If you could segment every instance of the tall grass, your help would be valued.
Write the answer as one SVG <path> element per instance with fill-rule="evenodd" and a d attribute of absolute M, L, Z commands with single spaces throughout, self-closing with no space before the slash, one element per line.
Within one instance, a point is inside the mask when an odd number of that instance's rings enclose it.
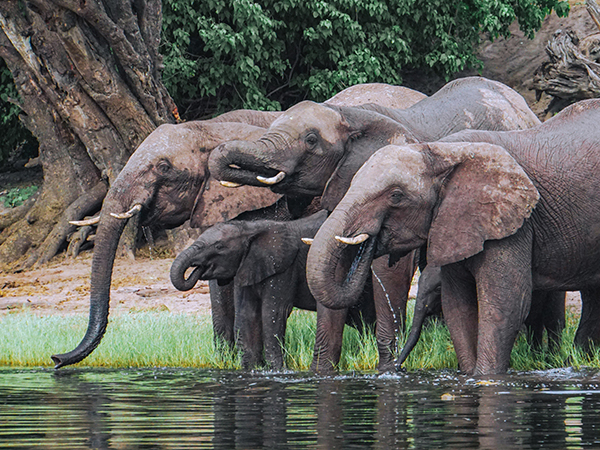
<path fill-rule="evenodd" d="M 111 317 L 107 332 L 100 346 L 77 366 L 84 367 L 191 367 L 235 370 L 240 368 L 241 359 L 239 353 L 226 347 L 217 347 L 213 340 L 211 319 L 209 315 L 174 314 L 166 312 L 138 312 Z M 0 318 L 0 366 L 25 367 L 52 367 L 50 355 L 71 350 L 78 344 L 86 329 L 87 316 L 36 316 L 30 313 L 14 313 Z M 570 366 L 578 367 L 585 366 L 600 368 L 600 355 L 597 350 L 588 355 L 572 346 L 577 318 L 569 316 L 561 348 L 556 352 L 532 351 L 524 336 L 519 336 L 511 356 L 511 366 L 517 370 L 531 370 Z M 432 370 L 457 367 L 457 361 L 448 331 L 442 321 L 435 320 L 425 328 L 419 342 L 403 367 L 411 371 L 422 369 Z M 285 355 L 287 368 L 294 371 L 307 371 L 312 361 L 316 318 L 315 313 L 294 310 L 288 322 Z M 362 335 L 352 328 L 346 327 L 339 370 L 344 371 L 375 371 L 378 359 L 376 340 L 372 332 Z M 409 308 L 409 324 L 413 309 Z"/>

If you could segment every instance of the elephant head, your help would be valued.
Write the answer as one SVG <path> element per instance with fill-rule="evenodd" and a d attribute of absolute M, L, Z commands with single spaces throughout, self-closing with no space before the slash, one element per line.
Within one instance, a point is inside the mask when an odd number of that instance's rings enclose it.
<path fill-rule="evenodd" d="M 431 143 L 400 146 L 387 146 L 373 155 L 357 173 L 347 193 L 319 230 L 309 250 L 307 276 L 310 289 L 317 300 L 326 307 L 336 309 L 349 307 L 355 302 L 369 272 L 373 258 L 389 253 L 391 262 L 426 243 L 428 265 L 440 266 L 466 259 L 482 251 L 485 241 L 503 238 L 515 233 L 531 213 L 539 197 L 538 192 L 523 170 L 503 147 L 485 143 Z"/>
<path fill-rule="evenodd" d="M 327 183 L 342 160 L 354 171 L 377 149 L 389 143 L 405 143 L 412 134 L 399 123 L 381 114 L 362 108 L 341 107 L 305 101 L 290 108 L 272 123 L 266 133 L 257 140 L 231 141 L 221 144 L 210 156 L 209 167 L 215 178 L 237 184 L 269 187 L 275 192 L 291 195 L 321 195 Z M 342 169 L 337 175 L 346 177 L 347 169 Z"/>
<path fill-rule="evenodd" d="M 106 329 L 109 307 L 110 286 L 113 264 L 119 240 L 127 221 L 137 212 L 140 216 L 140 224 L 159 228 L 174 228 L 190 219 L 194 225 L 210 226 L 210 220 L 232 217 L 246 209 L 265 206 L 274 202 L 278 196 L 269 195 L 265 197 L 265 189 L 234 193 L 229 191 L 224 196 L 218 183 L 210 183 L 207 163 L 209 152 L 224 140 L 254 138 L 262 134 L 265 130 L 241 123 L 214 123 L 190 122 L 177 125 L 161 125 L 148 136 L 133 154 L 108 191 L 103 204 L 96 236 L 91 275 L 90 312 L 87 332 L 79 345 L 71 352 L 52 356 L 57 368 L 81 361 L 97 347 Z M 199 208 L 198 205 L 210 203 L 212 208 Z M 207 216 L 209 212 L 217 215 L 212 219 Z"/>
<path fill-rule="evenodd" d="M 234 276 L 241 287 L 255 285 L 286 270 L 293 264 L 299 251 L 305 247 L 298 235 L 299 233 L 310 237 L 314 236 L 320 224 L 325 220 L 326 212 L 322 211 L 309 217 L 289 222 L 283 222 L 267 220 L 250 221 L 246 220 L 234 220 L 217 224 L 208 229 L 189 247 L 180 253 L 172 264 L 170 273 L 171 281 L 176 288 L 183 291 L 192 289 L 198 280 L 217 280 L 221 283 L 229 283 Z M 186 277 L 186 270 L 194 268 L 190 275 Z"/>

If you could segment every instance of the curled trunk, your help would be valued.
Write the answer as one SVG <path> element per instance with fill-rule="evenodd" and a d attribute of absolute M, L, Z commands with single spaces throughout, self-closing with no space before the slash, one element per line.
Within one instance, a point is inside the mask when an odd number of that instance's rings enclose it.
<path fill-rule="evenodd" d="M 327 308 L 336 309 L 348 308 L 357 304 L 371 270 L 371 266 L 375 249 L 375 237 L 371 236 L 363 242 L 357 245 L 347 245 L 336 240 L 335 236 L 344 236 L 345 224 L 341 219 L 347 215 L 337 210 L 326 220 L 316 235 L 308 255 L 307 266 L 307 280 L 311 291 L 317 301 Z"/>
<path fill-rule="evenodd" d="M 267 185 L 257 179 L 257 172 L 268 178 L 278 175 L 279 170 L 275 170 L 266 169 L 268 162 L 260 155 L 258 142 L 252 141 L 231 141 L 220 145 L 212 152 L 209 158 L 209 170 L 212 176 L 218 180 L 226 180 L 230 182 L 246 185 L 265 187 Z M 241 169 L 239 165 L 231 163 L 235 160 L 239 164 L 241 161 L 245 169 Z"/>
<path fill-rule="evenodd" d="M 180 291 L 187 291 L 192 289 L 198 281 L 200 277 L 200 270 L 197 266 L 187 279 L 185 276 L 185 272 L 192 266 L 192 260 L 195 254 L 195 250 L 194 247 L 189 247 L 181 252 L 174 261 L 170 270 L 170 278 L 173 285 Z"/>

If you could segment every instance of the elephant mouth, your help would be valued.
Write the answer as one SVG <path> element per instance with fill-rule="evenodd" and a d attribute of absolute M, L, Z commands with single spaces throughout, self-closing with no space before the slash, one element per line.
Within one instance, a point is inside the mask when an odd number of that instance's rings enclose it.
<path fill-rule="evenodd" d="M 357 240 L 348 239 L 346 242 L 340 241 L 343 244 L 347 244 L 342 249 L 338 265 L 336 269 L 336 282 L 343 286 L 352 284 L 361 278 L 361 274 L 370 268 L 375 252 L 377 244 L 377 238 L 369 235 L 363 236 L 358 235 L 361 237 Z"/>

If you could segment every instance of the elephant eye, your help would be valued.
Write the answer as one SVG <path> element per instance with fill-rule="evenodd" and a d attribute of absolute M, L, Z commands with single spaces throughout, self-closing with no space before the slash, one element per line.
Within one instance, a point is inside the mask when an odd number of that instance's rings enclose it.
<path fill-rule="evenodd" d="M 171 165 L 168 161 L 164 160 L 161 160 L 157 165 L 157 171 L 160 173 L 164 175 L 168 173 L 171 169 Z"/>
<path fill-rule="evenodd" d="M 225 247 L 223 243 L 221 242 L 217 242 L 216 244 L 215 242 L 214 248 L 219 251 L 224 249 Z"/>
<path fill-rule="evenodd" d="M 318 143 L 318 139 L 316 135 L 311 133 L 306 137 L 305 142 L 310 146 L 314 146 Z"/>
<path fill-rule="evenodd" d="M 400 203 L 404 197 L 402 191 L 398 189 L 395 189 L 391 192 L 390 197 L 390 202 L 394 205 L 396 205 Z"/>

